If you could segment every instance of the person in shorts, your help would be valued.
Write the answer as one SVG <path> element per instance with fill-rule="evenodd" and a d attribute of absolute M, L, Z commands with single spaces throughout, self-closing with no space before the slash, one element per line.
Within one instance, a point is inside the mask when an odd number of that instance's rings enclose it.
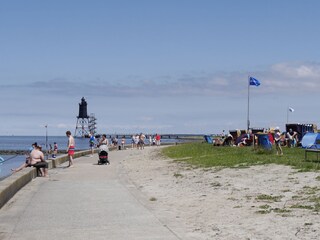
<path fill-rule="evenodd" d="M 66 150 L 68 154 L 69 159 L 69 163 L 68 167 L 73 167 L 73 159 L 75 148 L 75 141 L 69 130 L 68 132 L 67 130 L 66 135 L 68 138 L 67 150 Z"/>

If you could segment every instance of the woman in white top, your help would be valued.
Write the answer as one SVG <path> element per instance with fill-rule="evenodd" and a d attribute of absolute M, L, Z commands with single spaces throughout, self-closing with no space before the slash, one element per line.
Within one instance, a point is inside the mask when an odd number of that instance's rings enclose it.
<path fill-rule="evenodd" d="M 105 133 L 104 135 L 103 133 L 101 140 L 100 140 L 98 145 L 99 149 L 99 154 L 101 151 L 105 151 L 108 152 L 109 151 L 108 146 L 109 145 L 108 140 Z"/>

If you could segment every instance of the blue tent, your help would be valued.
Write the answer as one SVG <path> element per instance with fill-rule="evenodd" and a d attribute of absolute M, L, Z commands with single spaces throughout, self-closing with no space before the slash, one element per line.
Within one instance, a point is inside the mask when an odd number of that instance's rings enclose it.
<path fill-rule="evenodd" d="M 210 137 L 212 136 L 206 135 L 205 134 L 204 138 L 207 143 L 212 144 L 213 142 L 212 138 Z"/>
<path fill-rule="evenodd" d="M 270 150 L 272 149 L 272 145 L 269 139 L 269 135 L 267 134 L 257 134 L 258 138 L 258 145 L 265 149 Z"/>
<path fill-rule="evenodd" d="M 303 148 L 308 148 L 315 149 L 319 148 L 320 150 L 320 133 L 306 133 L 303 137 L 301 143 Z"/>

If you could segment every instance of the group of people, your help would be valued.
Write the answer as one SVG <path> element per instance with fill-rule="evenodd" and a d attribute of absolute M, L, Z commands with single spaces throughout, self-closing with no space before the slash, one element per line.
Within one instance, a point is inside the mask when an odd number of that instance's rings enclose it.
<path fill-rule="evenodd" d="M 145 142 L 147 138 L 143 133 L 139 133 L 141 134 L 132 135 L 131 142 L 131 148 L 133 149 L 135 148 L 140 149 L 144 149 L 146 142 Z M 161 142 L 161 137 L 160 135 L 156 133 L 154 136 L 150 135 L 148 137 L 149 146 L 156 145 L 156 146 L 160 146 Z"/>
<path fill-rule="evenodd" d="M 45 159 L 41 146 L 36 143 L 32 144 L 32 148 L 26 155 L 26 161 L 22 165 L 17 168 L 12 169 L 11 168 L 12 172 L 17 172 L 27 167 L 34 167 L 38 169 L 41 176 L 46 177 L 48 176 L 48 164 Z M 103 150 L 108 151 L 109 142 L 105 133 L 102 135 L 97 144 L 94 135 L 90 134 L 89 144 L 91 151 L 93 157 L 95 147 L 99 147 L 99 152 Z M 68 167 L 74 167 L 75 140 L 70 131 L 66 131 L 66 135 L 68 139 L 67 147 L 66 151 L 68 155 Z M 144 149 L 146 137 L 143 133 L 132 136 L 132 148 Z M 161 136 L 158 134 L 153 135 L 155 136 L 149 135 L 149 146 L 153 145 L 160 146 Z M 52 152 L 52 146 L 50 144 L 50 154 L 52 153 L 52 158 L 56 158 L 58 151 L 58 145 L 54 141 L 53 150 Z M 124 149 L 125 143 L 125 136 L 123 136 L 121 140 L 121 148 Z M 112 145 L 117 146 L 119 142 L 112 138 Z"/>
<path fill-rule="evenodd" d="M 48 164 L 45 159 L 44 154 L 42 151 L 42 147 L 35 142 L 26 154 L 26 159 L 24 163 L 17 168 L 10 169 L 13 173 L 17 172 L 27 167 L 34 167 L 38 170 L 39 176 L 46 177 L 48 177 Z M 67 150 L 69 162 L 68 167 L 73 167 L 73 159 L 75 148 L 75 141 L 70 131 L 66 131 L 66 135 L 68 138 Z M 56 143 L 54 143 L 54 149 L 52 157 L 56 157 L 58 147 Z"/>
<path fill-rule="evenodd" d="M 298 145 L 299 143 L 298 137 L 298 133 L 292 129 L 290 127 L 289 131 L 281 133 L 280 129 L 281 128 L 277 127 L 273 130 L 267 130 L 263 133 L 268 134 L 268 138 L 271 144 L 274 144 L 276 148 L 277 154 L 278 155 L 283 155 L 282 146 L 290 147 L 294 147 Z M 222 135 L 221 133 L 221 138 L 214 141 L 214 145 L 221 146 L 219 145 L 228 146 L 239 146 L 239 147 L 252 145 L 253 143 L 257 144 L 257 138 L 250 129 L 247 134 L 243 134 L 239 137 L 234 138 L 231 134 L 225 134 L 224 129 Z"/>
<path fill-rule="evenodd" d="M 147 142 L 150 146 L 153 145 L 160 146 L 161 142 L 161 136 L 158 134 L 146 136 L 145 134 L 141 133 L 139 134 L 132 135 L 131 140 L 131 149 L 137 148 L 138 149 L 144 149 L 144 148 Z M 89 136 L 89 147 L 91 150 L 91 154 L 93 157 L 94 151 L 94 150 L 97 146 L 100 150 L 100 146 L 106 145 L 109 146 L 109 142 L 106 136 L 106 134 L 103 134 L 102 137 L 97 140 L 95 139 L 94 135 L 90 133 Z M 119 148 L 120 149 L 125 149 L 126 139 L 124 135 L 123 135 L 121 139 L 119 145 L 119 139 L 118 141 L 117 137 L 112 137 L 110 140 L 110 146 Z"/>

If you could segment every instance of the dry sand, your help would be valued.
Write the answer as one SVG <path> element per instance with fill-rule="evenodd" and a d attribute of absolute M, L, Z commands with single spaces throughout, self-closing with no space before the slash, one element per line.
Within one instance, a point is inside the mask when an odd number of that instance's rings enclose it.
<path fill-rule="evenodd" d="M 310 172 L 301 173 L 290 167 L 276 164 L 256 166 L 248 168 L 201 169 L 170 159 L 166 159 L 159 154 L 160 148 L 156 147 L 150 147 L 143 150 L 127 150 L 127 157 L 121 161 L 120 167 L 122 172 L 127 176 L 129 181 L 139 190 L 143 202 L 158 219 L 182 239 L 308 239 L 320 239 L 320 213 L 309 208 L 315 208 L 314 198 L 320 199 L 320 173 Z"/>

